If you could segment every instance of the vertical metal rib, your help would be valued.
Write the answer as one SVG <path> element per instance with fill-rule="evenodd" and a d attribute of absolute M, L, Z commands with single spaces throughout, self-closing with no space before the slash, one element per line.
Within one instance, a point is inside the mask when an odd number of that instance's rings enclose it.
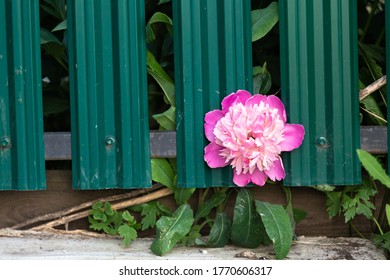
<path fill-rule="evenodd" d="M 72 0 L 68 4 L 70 79 L 71 84 L 73 183 L 74 189 L 135 188 L 149 187 L 151 183 L 149 131 L 148 126 L 146 70 L 145 22 L 144 1 Z"/>
<path fill-rule="evenodd" d="M 28 1 L 16 0 L 12 1 L 0 0 L 0 122 L 0 190 L 40 190 L 46 188 L 44 154 L 43 129 L 42 94 L 41 87 L 40 35 L 39 18 L 39 0 Z"/>
<path fill-rule="evenodd" d="M 207 1 L 203 0 L 199 1 L 182 0 L 173 2 L 175 37 L 175 76 L 177 112 L 177 143 L 178 187 L 196 187 L 227 186 L 232 185 L 232 174 L 229 167 L 211 170 L 203 161 L 204 148 L 207 144 L 203 129 L 204 117 L 208 111 L 220 108 L 223 97 L 239 89 L 251 90 L 252 82 L 252 69 L 250 11 L 250 0 Z"/>
<path fill-rule="evenodd" d="M 282 96 L 287 110 L 289 122 L 304 124 L 306 132 L 305 139 L 301 148 L 283 156 L 286 173 L 286 177 L 284 181 L 285 185 L 304 186 L 323 184 L 333 184 L 338 185 L 357 184 L 361 182 L 360 165 L 357 157 L 356 150 L 360 146 L 358 100 L 357 33 L 357 14 L 356 1 L 331 0 L 327 1 L 319 0 L 280 0 L 281 64 Z"/>

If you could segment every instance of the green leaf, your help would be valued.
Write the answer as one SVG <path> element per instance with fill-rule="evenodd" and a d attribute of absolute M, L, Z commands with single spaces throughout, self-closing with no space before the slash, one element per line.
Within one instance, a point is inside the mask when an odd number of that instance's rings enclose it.
<path fill-rule="evenodd" d="M 193 188 L 179 188 L 175 187 L 174 190 L 174 197 L 177 205 L 181 205 L 187 203 L 189 199 L 195 191 L 197 189 Z"/>
<path fill-rule="evenodd" d="M 226 193 L 224 192 L 215 192 L 210 198 L 205 201 L 199 206 L 194 218 L 196 224 L 199 220 L 199 219 L 203 218 L 210 214 L 211 210 L 224 202 L 226 198 Z"/>
<path fill-rule="evenodd" d="M 232 227 L 232 223 L 229 217 L 226 213 L 217 213 L 216 218 L 212 227 L 211 228 L 210 233 L 208 239 L 207 245 L 211 247 L 222 247 L 228 244 L 229 243 Z"/>
<path fill-rule="evenodd" d="M 372 238 L 373 239 L 371 239 L 374 245 L 379 246 L 385 249 L 390 252 L 390 231 L 383 234 L 384 235 L 374 234 Z"/>
<path fill-rule="evenodd" d="M 334 217 L 340 213 L 341 211 L 341 200 L 342 192 L 326 192 L 327 199 L 326 202 L 328 215 L 330 218 Z"/>
<path fill-rule="evenodd" d="M 337 188 L 334 186 L 325 184 L 323 185 L 319 185 L 313 186 L 313 188 L 319 191 L 326 192 L 331 192 L 335 190 Z"/>
<path fill-rule="evenodd" d="M 170 106 L 170 108 L 164 112 L 160 114 L 157 114 L 153 115 L 153 118 L 157 121 L 160 126 L 160 129 L 167 130 L 176 130 L 176 109 L 174 106 Z"/>
<path fill-rule="evenodd" d="M 173 213 L 172 217 L 168 217 L 164 216 L 159 219 L 156 224 L 157 231 L 156 238 L 153 242 L 150 248 L 153 253 L 157 255 L 161 256 L 168 252 L 189 233 L 194 220 L 193 217 L 193 212 L 188 204 L 183 204 Z"/>
<path fill-rule="evenodd" d="M 275 253 L 277 259 L 281 259 L 285 258 L 288 254 L 290 250 L 292 243 L 292 239 L 293 235 L 292 231 L 289 217 L 283 206 L 279 205 L 273 205 L 267 202 L 256 201 L 256 209 L 261 218 L 268 236 L 272 240 Z"/>
<path fill-rule="evenodd" d="M 119 226 L 118 231 L 119 235 L 123 238 L 123 241 L 124 245 L 128 245 L 137 238 L 137 231 L 133 228 L 126 224 Z"/>
<path fill-rule="evenodd" d="M 307 212 L 301 209 L 293 208 L 293 216 L 296 224 L 297 224 L 306 218 L 307 214 Z"/>
<path fill-rule="evenodd" d="M 153 77 L 163 90 L 165 98 L 168 100 L 168 104 L 172 106 L 175 106 L 175 87 L 173 81 L 157 61 L 154 56 L 151 52 L 147 50 L 147 55 L 146 59 L 147 63 L 147 72 Z"/>
<path fill-rule="evenodd" d="M 66 19 L 64 20 L 57 25 L 57 26 L 52 29 L 52 32 L 63 30 L 66 30 L 67 28 L 67 21 Z"/>
<path fill-rule="evenodd" d="M 155 158 L 156 159 L 151 159 L 152 180 L 161 184 L 173 190 L 175 185 L 174 180 L 175 174 L 168 160 Z"/>
<path fill-rule="evenodd" d="M 122 218 L 126 221 L 130 222 L 134 221 L 134 217 L 129 213 L 130 212 L 126 210 L 126 212 L 125 210 L 122 214 Z"/>
<path fill-rule="evenodd" d="M 386 173 L 386 172 L 376 158 L 369 153 L 363 150 L 358 149 L 357 151 L 359 159 L 361 162 L 363 166 L 368 172 L 373 179 L 378 180 L 387 187 L 390 188 L 390 178 Z"/>
<path fill-rule="evenodd" d="M 48 43 L 53 42 L 53 43 L 62 44 L 56 36 L 46 29 L 45 28 L 41 28 L 40 31 L 40 44 L 44 44 Z"/>
<path fill-rule="evenodd" d="M 142 222 L 142 230 L 145 230 L 149 228 L 154 228 L 156 223 L 157 218 L 161 213 L 161 212 L 158 206 L 158 202 L 150 202 L 142 205 L 143 207 L 141 214 L 143 217 L 141 224 Z"/>
<path fill-rule="evenodd" d="M 252 42 L 256 41 L 260 39 L 266 35 L 275 25 L 278 21 L 278 3 L 276 2 L 272 2 L 269 6 L 263 9 L 260 9 L 251 11 L 252 29 Z"/>
<path fill-rule="evenodd" d="M 64 20 L 66 17 L 66 9 L 65 0 L 44 0 L 45 1 L 42 1 L 45 3 L 40 5 L 41 9 L 45 10 L 47 13 L 61 20 Z"/>
<path fill-rule="evenodd" d="M 232 230 L 231 239 L 233 244 L 244 247 L 251 248 L 255 248 L 259 246 L 264 238 L 261 232 L 261 220 L 259 216 L 256 211 L 253 199 L 251 193 L 247 189 L 243 188 L 238 192 L 234 208 L 234 213 L 232 225 Z"/>
<path fill-rule="evenodd" d="M 50 95 L 43 95 L 43 112 L 45 116 L 49 116 L 48 115 L 61 113 L 66 111 L 70 108 L 68 99 Z"/>
<path fill-rule="evenodd" d="M 269 91 L 272 85 L 272 81 L 271 76 L 268 70 L 267 71 L 267 66 L 265 62 L 264 64 L 261 68 L 260 66 L 253 67 L 253 91 L 254 93 L 265 94 Z"/>
<path fill-rule="evenodd" d="M 386 211 L 386 215 L 389 227 L 390 225 L 390 204 L 387 204 L 385 209 Z"/>
<path fill-rule="evenodd" d="M 160 12 L 157 12 L 152 15 L 146 26 L 146 41 L 147 43 L 151 42 L 155 40 L 155 34 L 153 29 L 153 25 L 156 23 L 164 23 L 166 26 L 168 31 L 172 36 L 173 32 L 173 25 L 172 20 L 169 16 L 165 14 Z"/>
<path fill-rule="evenodd" d="M 104 204 L 105 213 L 109 216 L 112 216 L 114 212 L 111 205 L 107 200 Z"/>

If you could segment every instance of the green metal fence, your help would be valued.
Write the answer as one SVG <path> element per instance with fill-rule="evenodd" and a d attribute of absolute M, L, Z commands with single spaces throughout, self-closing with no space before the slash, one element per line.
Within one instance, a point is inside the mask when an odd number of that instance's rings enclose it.
<path fill-rule="evenodd" d="M 252 80 L 250 0 L 207 1 L 173 0 L 175 55 L 175 75 L 177 118 L 177 132 L 148 132 L 144 1 L 68 0 L 68 21 L 72 124 L 72 133 L 43 133 L 39 36 L 39 0 L 0 0 L 0 190 L 36 190 L 45 188 L 45 159 L 72 159 L 73 188 L 78 189 L 133 188 L 149 187 L 151 183 L 150 157 L 178 157 L 178 187 L 232 186 L 230 169 L 210 170 L 203 160 L 203 150 L 206 144 L 203 128 L 203 118 L 207 111 L 218 108 L 223 97 L 239 88 L 251 90 Z M 286 105 L 289 123 L 302 123 L 307 131 L 301 148 L 283 157 L 287 176 L 284 183 L 288 185 L 305 186 L 320 184 L 356 184 L 361 181 L 360 167 L 355 150 L 360 147 L 378 152 L 378 144 L 373 146 L 365 140 L 367 134 L 387 136 L 383 129 L 363 129 L 359 127 L 358 102 L 356 2 L 340 0 L 280 0 L 280 24 L 282 97 Z M 380 147 L 381 153 L 388 147 Z"/>

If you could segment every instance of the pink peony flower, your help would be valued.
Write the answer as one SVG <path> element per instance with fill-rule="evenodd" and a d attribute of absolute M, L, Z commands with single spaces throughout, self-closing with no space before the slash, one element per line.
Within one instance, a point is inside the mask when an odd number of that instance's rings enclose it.
<path fill-rule="evenodd" d="M 304 127 L 299 124 L 287 124 L 286 114 L 284 106 L 280 99 L 274 95 L 268 96 L 257 94 L 252 96 L 248 91 L 240 90 L 224 98 L 222 102 L 222 110 L 214 110 L 206 113 L 204 126 L 206 138 L 212 143 L 206 145 L 204 159 L 210 168 L 224 167 L 230 164 L 234 170 L 233 182 L 239 186 L 244 186 L 251 182 L 263 186 L 268 178 L 274 181 L 283 179 L 285 175 L 283 164 L 280 156 L 281 152 L 290 151 L 299 147 L 302 143 L 304 136 Z"/>

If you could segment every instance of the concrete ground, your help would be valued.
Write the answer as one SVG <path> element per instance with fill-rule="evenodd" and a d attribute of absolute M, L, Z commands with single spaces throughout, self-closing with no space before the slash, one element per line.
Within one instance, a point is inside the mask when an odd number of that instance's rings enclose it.
<path fill-rule="evenodd" d="M 46 260 L 50 259 L 59 260 L 73 260 L 77 259 L 84 260 L 113 260 L 117 259 L 128 260 L 144 260 L 163 259 L 168 260 L 173 259 L 188 260 L 195 259 L 200 260 L 217 259 L 221 260 L 238 258 L 261 259 L 275 259 L 272 246 L 261 246 L 255 249 L 248 249 L 231 246 L 226 246 L 222 248 L 177 247 L 162 257 L 155 256 L 149 249 L 153 240 L 146 238 L 137 239 L 129 246 L 122 246 L 121 239 L 108 237 L 97 237 L 75 234 L 63 234 L 47 232 L 21 231 L 16 231 L 8 229 L 0 229 L 0 260 Z M 357 238 L 342 238 L 308 237 L 301 236 L 294 242 L 287 259 L 298 260 L 385 260 L 386 256 L 382 250 L 377 248 L 368 240 Z"/>

